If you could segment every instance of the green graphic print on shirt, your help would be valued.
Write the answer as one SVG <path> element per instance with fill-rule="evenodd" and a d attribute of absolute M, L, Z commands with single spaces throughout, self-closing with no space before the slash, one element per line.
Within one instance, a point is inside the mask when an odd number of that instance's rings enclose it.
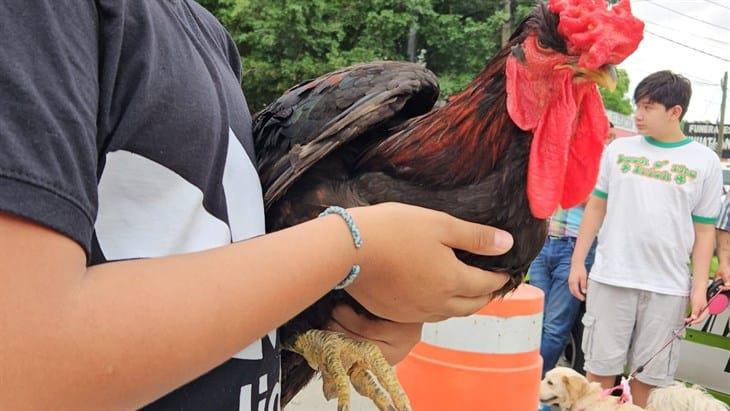
<path fill-rule="evenodd" d="M 626 174 L 630 172 L 634 174 L 670 183 L 673 182 L 679 185 L 685 184 L 688 180 L 697 178 L 697 171 L 693 170 L 682 164 L 671 164 L 666 160 L 661 160 L 653 162 L 646 157 L 638 157 L 619 154 L 617 162 L 622 173 Z"/>

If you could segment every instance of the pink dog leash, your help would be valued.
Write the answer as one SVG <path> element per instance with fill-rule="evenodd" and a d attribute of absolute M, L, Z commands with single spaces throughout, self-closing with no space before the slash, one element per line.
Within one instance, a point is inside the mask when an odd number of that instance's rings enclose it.
<path fill-rule="evenodd" d="M 645 367 L 675 340 L 681 338 L 682 332 L 691 324 L 687 321 L 683 326 L 673 332 L 673 334 L 663 346 L 643 364 L 631 373 L 628 378 L 622 376 L 620 384 L 611 388 L 602 391 L 602 396 L 604 397 L 612 395 L 616 391 L 620 389 L 622 393 L 618 400 L 620 404 L 628 403 L 633 404 L 633 398 L 631 394 L 629 382 L 639 374 L 644 371 Z M 712 306 L 715 299 L 722 295 L 721 293 L 717 293 L 712 296 L 706 305 L 700 310 L 700 314 Z M 728 305 L 724 305 L 719 311 L 723 311 Z M 716 309 L 710 311 L 716 311 Z"/>
<path fill-rule="evenodd" d="M 602 397 L 607 397 L 613 394 L 617 390 L 621 389 L 621 394 L 618 398 L 619 404 L 627 404 L 625 403 L 633 404 L 633 399 L 630 388 L 629 382 L 632 377 L 627 378 L 622 376 L 620 384 L 611 388 L 602 391 Z"/>

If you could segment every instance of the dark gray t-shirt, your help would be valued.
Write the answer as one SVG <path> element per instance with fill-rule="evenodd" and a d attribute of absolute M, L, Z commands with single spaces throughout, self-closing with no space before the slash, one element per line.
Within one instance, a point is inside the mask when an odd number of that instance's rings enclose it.
<path fill-rule="evenodd" d="M 264 233 L 261 188 L 255 171 L 249 111 L 240 88 L 240 60 L 234 44 L 217 20 L 192 0 L 0 0 L 0 210 L 36 221 L 74 239 L 88 253 L 90 265 L 117 260 L 154 257 L 213 248 Z M 277 335 L 274 331 L 214 370 L 149 406 L 155 409 L 205 409 L 278 410 L 280 386 Z"/>

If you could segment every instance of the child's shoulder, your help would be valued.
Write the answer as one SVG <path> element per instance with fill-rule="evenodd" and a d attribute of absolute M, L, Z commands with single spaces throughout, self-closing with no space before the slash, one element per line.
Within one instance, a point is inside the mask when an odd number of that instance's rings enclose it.
<path fill-rule="evenodd" d="M 644 137 L 640 135 L 634 135 L 632 136 L 622 137 L 614 139 L 607 147 L 617 147 L 634 145 L 639 144 Z"/>
<path fill-rule="evenodd" d="M 685 146 L 691 150 L 700 155 L 716 158 L 718 157 L 715 151 L 711 148 L 706 145 L 693 140 Z"/>
<path fill-rule="evenodd" d="M 617 138 L 613 140 L 610 144 L 606 146 L 606 150 L 608 155 L 614 154 L 623 150 L 641 147 L 641 140 L 643 137 L 639 135 L 635 135 L 637 136 L 632 136 Z"/>
<path fill-rule="evenodd" d="M 682 155 L 690 157 L 697 160 L 697 163 L 710 167 L 720 167 L 720 159 L 714 150 L 707 146 L 696 141 L 692 141 L 682 148 L 686 149 L 682 151 Z"/>

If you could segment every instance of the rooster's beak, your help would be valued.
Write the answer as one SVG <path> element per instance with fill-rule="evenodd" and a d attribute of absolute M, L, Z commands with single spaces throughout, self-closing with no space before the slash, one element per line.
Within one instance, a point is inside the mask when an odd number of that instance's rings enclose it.
<path fill-rule="evenodd" d="M 614 65 L 607 64 L 596 70 L 590 69 L 586 69 L 579 67 L 574 68 L 576 75 L 594 82 L 610 91 L 614 91 L 616 88 L 618 79 L 616 70 Z"/>

